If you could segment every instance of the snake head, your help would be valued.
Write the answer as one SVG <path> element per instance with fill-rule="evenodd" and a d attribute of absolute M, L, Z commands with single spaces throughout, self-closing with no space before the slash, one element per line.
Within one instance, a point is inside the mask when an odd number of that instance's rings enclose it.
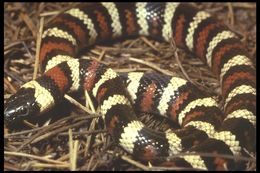
<path fill-rule="evenodd" d="M 39 106 L 38 106 L 34 97 L 34 89 L 30 88 L 21 88 L 18 92 L 10 97 L 7 101 L 5 105 L 4 114 L 4 122 L 7 127 L 11 127 L 17 125 L 15 124 L 20 123 L 25 119 L 29 119 L 30 117 L 38 112 L 39 112 Z"/>

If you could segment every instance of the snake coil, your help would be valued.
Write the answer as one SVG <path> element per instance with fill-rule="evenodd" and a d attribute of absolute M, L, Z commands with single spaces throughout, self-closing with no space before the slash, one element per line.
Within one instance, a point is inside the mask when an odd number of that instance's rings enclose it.
<path fill-rule="evenodd" d="M 206 170 L 219 170 L 234 169 L 237 163 L 232 159 L 220 156 L 211 157 L 203 156 L 198 153 L 211 153 L 238 156 L 245 154 L 244 149 L 255 152 L 256 97 L 255 80 L 255 68 L 244 46 L 233 32 L 229 30 L 227 26 L 212 17 L 206 11 L 201 11 L 186 3 L 95 3 L 73 8 L 61 14 L 45 27 L 42 37 L 42 43 L 40 51 L 40 61 L 44 74 L 40 77 L 23 85 L 20 90 L 7 101 L 4 112 L 6 125 L 47 111 L 63 98 L 64 94 L 71 91 L 87 90 L 91 97 L 98 103 L 109 133 L 113 136 L 114 140 L 128 152 L 140 160 L 153 161 L 160 157 L 166 158 L 166 164 L 173 166 L 190 167 Z M 118 74 L 108 67 L 94 60 L 82 59 L 75 59 L 76 54 L 83 48 L 100 42 L 118 38 L 125 38 L 139 35 L 149 36 L 156 39 L 169 42 L 173 39 L 178 47 L 192 52 L 210 67 L 214 75 L 218 78 L 221 85 L 222 96 L 224 101 L 223 108 L 223 113 L 214 99 L 205 95 L 195 87 L 183 79 L 156 74 L 130 73 L 124 76 Z M 135 111 L 150 112 L 156 112 L 177 122 L 182 128 L 176 131 L 157 132 L 148 128 L 136 118 Z M 190 154 L 171 158 L 181 152 L 185 152 Z"/>

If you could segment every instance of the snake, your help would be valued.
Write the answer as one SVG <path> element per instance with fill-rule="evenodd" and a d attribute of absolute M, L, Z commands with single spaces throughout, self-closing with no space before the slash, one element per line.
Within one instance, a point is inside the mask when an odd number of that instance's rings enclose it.
<path fill-rule="evenodd" d="M 256 76 L 255 67 L 245 45 L 240 41 L 239 37 L 222 22 L 213 17 L 207 12 L 200 10 L 188 3 L 149 3 L 145 2 L 123 3 L 104 2 L 99 3 L 84 4 L 70 9 L 60 14 L 45 26 L 41 36 L 41 44 L 39 56 L 39 60 L 44 73 L 39 77 L 22 85 L 18 91 L 8 99 L 5 105 L 4 116 L 5 125 L 9 126 L 26 119 L 48 111 L 64 98 L 65 93 L 82 90 L 88 92 L 90 97 L 99 108 L 108 131 L 116 142 L 120 146 L 127 152 L 140 161 L 148 161 L 174 167 L 196 168 L 202 170 L 234 170 L 241 165 L 238 159 L 223 156 L 227 155 L 237 157 L 246 155 L 246 150 L 255 154 L 256 100 Z M 193 54 L 209 67 L 220 83 L 221 93 L 223 104 L 221 108 L 214 98 L 205 94 L 195 86 L 182 78 L 164 75 L 156 73 L 131 72 L 126 74 L 119 74 L 107 66 L 95 60 L 86 58 L 77 58 L 77 54 L 85 48 L 103 42 L 107 42 L 121 38 L 125 39 L 139 36 L 146 36 L 160 41 L 170 43 L 173 39 L 177 47 Z M 138 112 L 157 113 L 177 123 L 181 126 L 179 130 L 156 131 L 145 126 L 138 118 Z M 202 154 L 204 153 L 213 153 L 211 157 Z"/>

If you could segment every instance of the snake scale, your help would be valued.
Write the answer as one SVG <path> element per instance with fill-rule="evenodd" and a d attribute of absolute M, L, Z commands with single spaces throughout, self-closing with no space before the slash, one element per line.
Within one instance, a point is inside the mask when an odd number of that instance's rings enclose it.
<path fill-rule="evenodd" d="M 95 3 L 73 8 L 59 15 L 45 27 L 42 36 L 42 42 L 40 50 L 40 63 L 44 73 L 41 77 L 24 84 L 17 93 L 10 97 L 5 106 L 4 117 L 7 125 L 47 111 L 60 101 L 67 92 L 82 90 L 87 90 L 91 98 L 96 101 L 102 114 L 108 131 L 116 142 L 126 151 L 132 154 L 135 158 L 145 161 L 154 161 L 161 157 L 165 159 L 163 165 L 196 168 L 206 170 L 233 170 L 238 164 L 236 160 L 219 155 L 212 157 L 203 156 L 198 153 L 210 153 L 237 156 L 245 155 L 244 149 L 255 153 L 256 99 L 256 75 L 255 68 L 246 49 L 234 32 L 221 22 L 212 17 L 207 12 L 199 10 L 187 3 Z M 190 83 L 180 78 L 152 73 L 133 72 L 123 75 L 118 74 L 110 68 L 94 60 L 75 58 L 77 53 L 85 47 L 104 41 L 120 38 L 127 38 L 140 35 L 147 36 L 164 41 L 169 42 L 173 39 L 178 47 L 191 52 L 207 64 L 219 81 L 224 102 L 222 110 L 213 98 L 207 96 Z M 168 130 L 164 132 L 158 132 L 146 127 L 136 116 L 136 112 L 158 113 L 176 122 L 181 126 L 180 130 Z M 182 156 L 175 156 L 182 152 L 189 153 Z"/>

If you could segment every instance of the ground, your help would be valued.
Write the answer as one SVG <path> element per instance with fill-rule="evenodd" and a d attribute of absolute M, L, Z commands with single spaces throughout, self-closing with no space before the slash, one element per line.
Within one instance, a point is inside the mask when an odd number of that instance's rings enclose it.
<path fill-rule="evenodd" d="M 102 119 L 98 120 L 99 114 L 92 111 L 88 108 L 79 108 L 80 103 L 85 105 L 84 99 L 77 94 L 72 94 L 73 98 L 76 98 L 78 102 L 65 101 L 59 106 L 45 117 L 35 122 L 25 122 L 26 129 L 16 132 L 11 132 L 6 129 L 4 139 L 5 141 L 4 170 L 119 170 L 157 170 L 160 168 L 154 168 L 136 161 L 115 144 L 103 126 Z M 177 50 L 177 57 L 170 44 L 158 42 L 142 37 L 109 44 L 97 45 L 88 50 L 84 54 L 97 59 L 119 72 L 137 71 L 156 71 L 160 73 L 179 76 L 191 81 L 204 90 L 220 99 L 219 96 L 220 91 L 218 82 L 205 65 L 192 55 L 181 50 Z M 72 7 L 77 4 L 71 3 L 4 3 L 4 99 L 6 100 L 11 94 L 15 93 L 20 86 L 26 82 L 31 80 L 37 65 L 35 65 L 35 57 L 37 50 L 37 35 L 39 30 L 42 25 L 41 19 L 45 25 L 51 20 L 60 12 Z M 241 37 L 242 42 L 246 44 L 249 52 L 255 63 L 256 55 L 256 3 L 193 3 L 199 8 L 208 11 L 224 22 Z M 167 120 L 144 115 L 141 119 L 151 127 L 161 130 L 166 130 L 171 124 Z M 47 116 L 55 114 L 55 118 L 49 123 Z M 248 170 L 255 170 L 254 162 L 248 166 Z M 38 77 L 41 73 L 36 71 Z M 142 60 L 141 62 L 136 60 L 137 58 Z"/>

